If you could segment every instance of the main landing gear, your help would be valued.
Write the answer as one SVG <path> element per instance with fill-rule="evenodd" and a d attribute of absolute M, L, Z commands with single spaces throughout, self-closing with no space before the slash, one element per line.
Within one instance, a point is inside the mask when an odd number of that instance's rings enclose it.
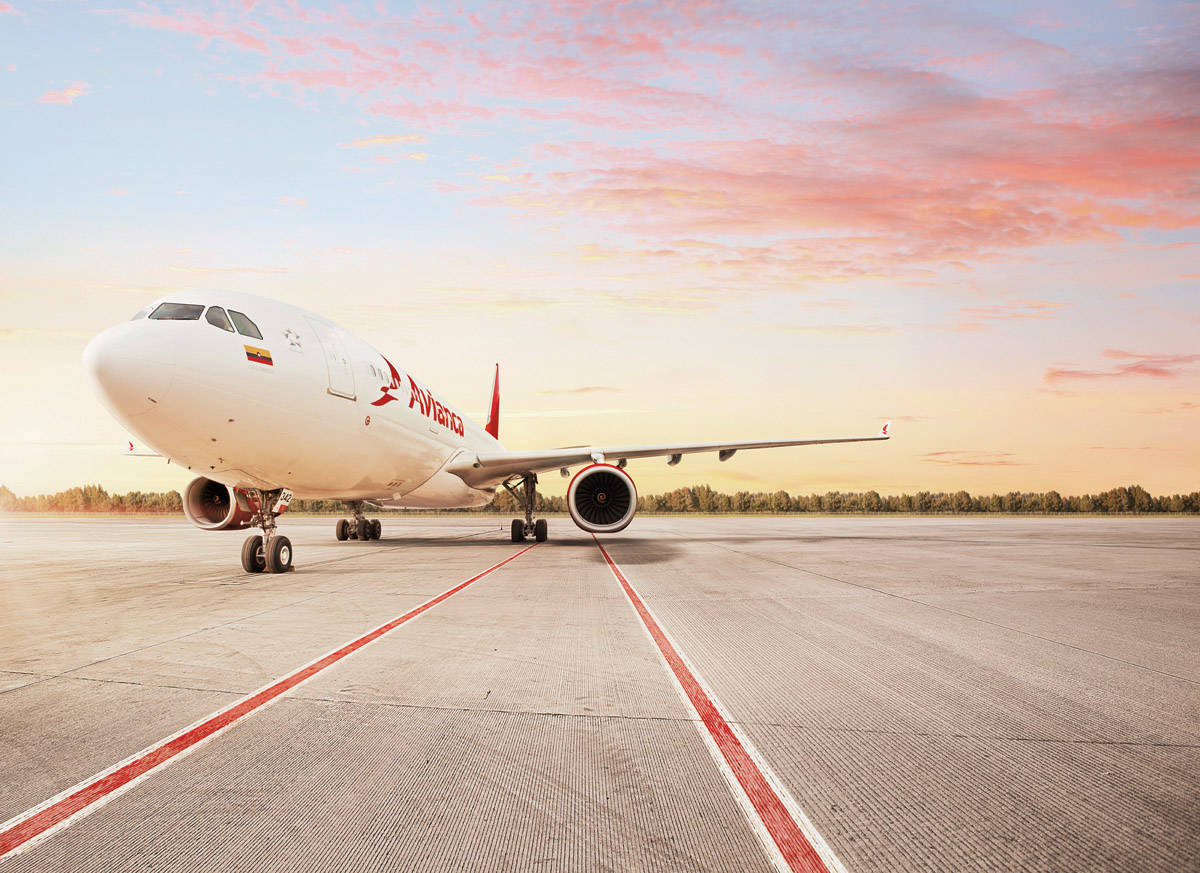
<path fill-rule="evenodd" d="M 513 519 L 511 525 L 511 538 L 513 542 L 522 542 L 532 535 L 536 542 L 545 542 L 548 538 L 548 522 L 544 519 L 533 520 L 533 515 L 536 504 L 536 491 L 537 475 L 531 473 L 510 478 L 502 484 L 524 510 L 525 519 Z M 513 484 L 519 482 L 522 486 L 519 491 Z"/>
<path fill-rule="evenodd" d="M 347 502 L 347 506 L 354 514 L 354 519 L 338 519 L 335 528 L 336 537 L 340 542 L 348 539 L 369 540 L 380 540 L 382 531 L 382 526 L 379 519 L 367 520 L 362 512 L 363 504 L 359 502 Z"/>
<path fill-rule="evenodd" d="M 252 535 L 244 543 L 241 554 L 242 566 L 246 572 L 257 573 L 265 571 L 273 573 L 284 573 L 293 569 L 293 552 L 291 543 L 287 537 L 277 533 L 275 519 L 285 511 L 293 493 L 286 489 L 269 490 L 248 490 L 244 492 L 253 514 L 250 521 L 250 525 L 262 528 L 262 535 Z"/>

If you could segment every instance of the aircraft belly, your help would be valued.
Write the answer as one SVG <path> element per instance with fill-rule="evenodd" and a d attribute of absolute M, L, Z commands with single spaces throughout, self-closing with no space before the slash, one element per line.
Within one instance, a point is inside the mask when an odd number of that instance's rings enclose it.
<path fill-rule="evenodd" d="M 484 505 L 492 500 L 494 494 L 469 487 L 462 479 L 456 475 L 440 470 L 419 487 L 396 499 L 387 501 L 387 505 L 405 508 L 464 508 Z"/>

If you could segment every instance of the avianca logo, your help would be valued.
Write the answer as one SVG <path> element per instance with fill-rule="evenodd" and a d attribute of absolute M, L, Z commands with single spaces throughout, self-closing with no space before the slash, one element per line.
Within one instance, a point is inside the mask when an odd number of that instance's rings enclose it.
<path fill-rule="evenodd" d="M 408 379 L 411 391 L 410 396 L 410 408 L 416 408 L 418 404 L 422 413 L 442 425 L 448 427 L 451 431 L 460 436 L 464 436 L 463 420 L 434 398 L 431 392 L 425 391 L 418 386 L 410 375 Z"/>
<path fill-rule="evenodd" d="M 389 392 L 400 387 L 400 375 L 392 363 L 386 357 L 382 357 L 390 370 L 390 383 L 381 387 L 382 396 L 370 404 L 374 406 L 382 406 L 398 399 Z"/>

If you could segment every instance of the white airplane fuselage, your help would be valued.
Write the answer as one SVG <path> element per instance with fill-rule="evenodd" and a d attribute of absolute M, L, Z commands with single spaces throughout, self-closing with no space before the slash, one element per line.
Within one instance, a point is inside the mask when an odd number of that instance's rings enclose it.
<path fill-rule="evenodd" d="M 477 452 L 504 451 L 499 442 L 392 359 L 335 323 L 298 307 L 251 295 L 226 292 L 183 293 L 161 299 L 133 319 L 97 335 L 85 352 L 85 365 L 109 411 L 137 438 L 177 465 L 236 489 L 290 489 L 296 497 L 378 501 L 408 507 L 466 507 L 486 504 L 494 497 L 494 488 L 473 488 L 444 468 Z M 206 319 L 158 320 L 147 317 L 159 303 L 166 301 L 242 312 L 260 330 L 262 339 L 219 327 Z"/>

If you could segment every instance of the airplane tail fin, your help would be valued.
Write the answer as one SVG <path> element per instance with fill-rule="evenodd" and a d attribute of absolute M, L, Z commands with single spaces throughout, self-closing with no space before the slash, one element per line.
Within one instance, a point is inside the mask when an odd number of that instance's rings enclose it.
<path fill-rule="evenodd" d="M 498 439 L 498 425 L 500 400 L 499 395 L 499 366 L 497 362 L 495 373 L 495 378 L 489 413 L 485 428 L 486 432 L 491 435 L 494 439 Z"/>

